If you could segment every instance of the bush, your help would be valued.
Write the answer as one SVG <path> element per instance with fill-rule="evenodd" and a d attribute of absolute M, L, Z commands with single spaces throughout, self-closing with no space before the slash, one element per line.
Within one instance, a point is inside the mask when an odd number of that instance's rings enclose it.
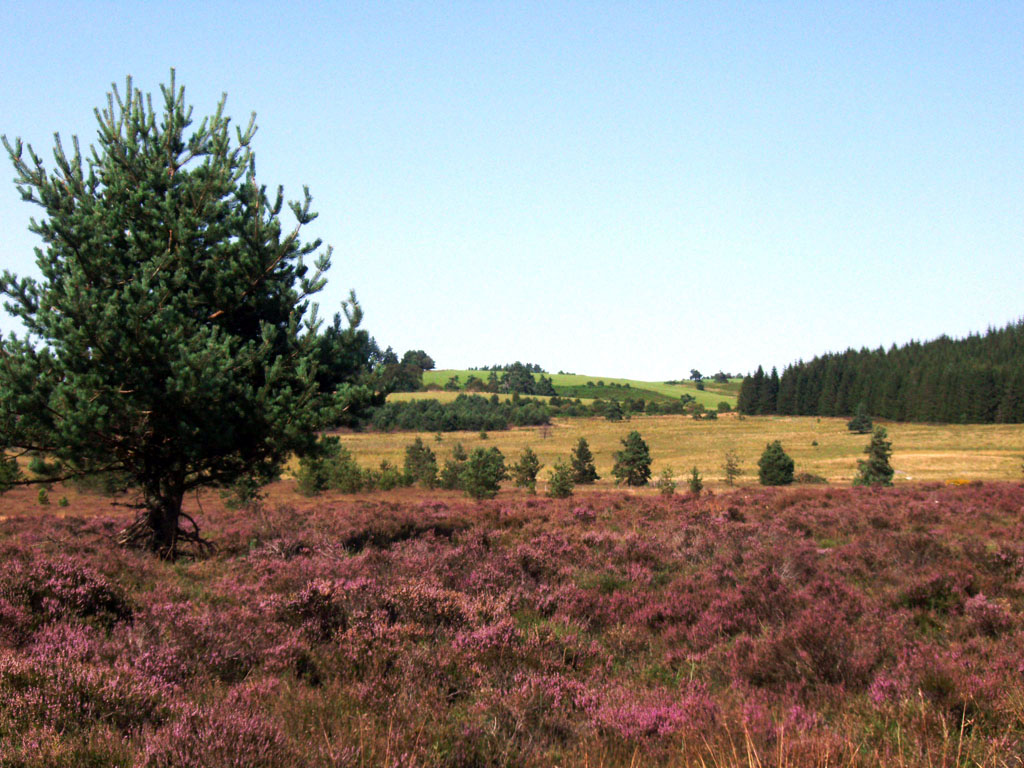
<path fill-rule="evenodd" d="M 811 485 L 816 484 L 827 484 L 828 481 L 825 477 L 811 473 L 804 472 L 794 476 L 794 483 Z"/>
<path fill-rule="evenodd" d="M 418 483 L 424 487 L 432 489 L 436 486 L 438 469 L 434 452 L 417 436 L 412 444 L 406 447 L 404 463 L 404 472 L 410 484 Z"/>
<path fill-rule="evenodd" d="M 574 488 L 573 474 L 571 466 L 560 460 L 555 463 L 550 475 L 547 495 L 551 498 L 566 498 L 572 496 Z"/>
<path fill-rule="evenodd" d="M 642 486 L 647 484 L 651 476 L 651 459 L 648 447 L 638 432 L 634 430 L 622 442 L 624 448 L 614 454 L 615 462 L 612 473 L 616 478 L 617 483 L 624 483 L 629 486 Z"/>
<path fill-rule="evenodd" d="M 729 413 L 732 409 L 729 403 L 725 401 L 720 401 L 717 406 L 717 411 L 720 413 Z"/>
<path fill-rule="evenodd" d="M 356 493 L 363 489 L 369 479 L 358 465 L 350 451 L 342 446 L 337 437 L 322 437 L 317 443 L 314 449 L 300 458 L 300 467 L 297 475 L 298 491 L 304 495 L 313 496 L 329 488 L 348 493 Z"/>
<path fill-rule="evenodd" d="M 781 445 L 780 441 L 776 440 L 768 444 L 758 462 L 759 470 L 759 480 L 762 485 L 771 486 L 787 485 L 793 482 L 795 465 L 793 459 L 786 454 Z"/>
<path fill-rule="evenodd" d="M 503 455 L 497 447 L 487 449 L 481 448 L 474 449 L 462 469 L 460 476 L 462 489 L 470 496 L 475 499 L 482 499 L 493 498 L 499 490 L 501 481 L 507 477 L 507 472 Z"/>
<path fill-rule="evenodd" d="M 855 414 L 847 424 L 848 430 L 862 434 L 866 434 L 872 432 L 873 423 L 867 412 L 865 404 L 861 401 L 856 408 Z"/>

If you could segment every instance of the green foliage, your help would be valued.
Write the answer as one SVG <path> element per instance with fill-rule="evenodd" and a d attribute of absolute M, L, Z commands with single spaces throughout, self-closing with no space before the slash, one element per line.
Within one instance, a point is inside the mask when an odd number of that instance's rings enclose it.
<path fill-rule="evenodd" d="M 499 490 L 501 481 L 507 477 L 507 471 L 501 451 L 495 447 L 485 449 L 481 447 L 473 450 L 461 471 L 461 487 L 471 497 L 475 499 L 482 499 L 493 498 Z"/>
<path fill-rule="evenodd" d="M 572 473 L 572 479 L 575 484 L 592 484 L 600 479 L 595 467 L 593 455 L 585 438 L 580 437 L 576 447 L 572 450 L 570 458 Z"/>
<path fill-rule="evenodd" d="M 0 492 L 6 491 L 21 478 L 21 474 L 15 457 L 8 457 L 0 451 Z"/>
<path fill-rule="evenodd" d="M 610 400 L 605 407 L 604 415 L 607 420 L 613 422 L 622 421 L 624 413 L 619 401 L 615 400 Z"/>
<path fill-rule="evenodd" d="M 367 485 L 368 477 L 358 465 L 350 451 L 341 445 L 338 437 L 328 436 L 320 439 L 312 449 L 300 457 L 300 466 L 297 476 L 298 491 L 304 495 L 313 496 L 327 489 L 338 490 L 345 493 L 357 493 Z"/>
<path fill-rule="evenodd" d="M 316 322 L 307 298 L 322 289 L 331 251 L 319 253 L 320 241 L 302 242 L 300 229 L 314 219 L 310 194 L 290 206 L 296 225 L 285 227 L 280 215 L 285 202 L 280 192 L 273 198 L 255 181 L 254 118 L 235 132 L 222 103 L 196 127 L 172 72 L 159 109 L 128 80 L 123 94 L 114 89 L 104 110 L 97 111 L 98 144 L 83 156 L 76 137 L 69 154 L 58 138 L 54 151 L 55 169 L 49 172 L 32 148 L 3 137 L 23 200 L 42 208 L 30 228 L 45 244 L 36 251 L 39 280 L 3 272 L 0 282 L 8 310 L 25 327 L 26 336 L 0 338 L 0 429 L 10 447 L 33 448 L 84 471 L 123 470 L 141 492 L 146 511 L 122 539 L 174 557 L 176 543 L 196 536 L 177 526 L 184 493 L 209 485 L 227 486 L 243 475 L 271 476 L 294 451 L 309 448 L 319 424 L 359 401 L 348 384 L 324 396 L 316 379 Z"/>
<path fill-rule="evenodd" d="M 557 460 L 554 465 L 549 478 L 547 496 L 551 498 L 567 498 L 573 495 L 574 485 L 572 467 L 568 464 L 561 460 Z"/>
<path fill-rule="evenodd" d="M 461 442 L 457 442 L 453 447 L 450 457 L 446 460 L 439 476 L 439 487 L 449 490 L 456 490 L 462 488 L 462 472 L 468 457 L 468 456 Z"/>
<path fill-rule="evenodd" d="M 66 496 L 62 496 L 58 501 L 58 506 L 64 508 L 69 507 L 69 501 Z"/>
<path fill-rule="evenodd" d="M 678 484 L 675 480 L 673 470 L 669 467 L 665 467 L 656 482 L 656 486 L 662 496 L 670 496 L 674 494 Z"/>
<path fill-rule="evenodd" d="M 250 475 L 243 475 L 221 494 L 226 507 L 230 509 L 240 509 L 251 508 L 261 503 L 265 495 L 262 489 L 265 484 L 264 479 Z"/>
<path fill-rule="evenodd" d="M 638 432 L 634 430 L 625 438 L 621 441 L 624 448 L 614 454 L 615 462 L 612 473 L 617 483 L 635 487 L 646 485 L 651 478 L 651 459 L 648 446 L 643 440 Z"/>
<path fill-rule="evenodd" d="M 873 423 L 866 409 L 865 403 L 862 400 L 858 405 L 854 416 L 847 423 L 848 430 L 861 434 L 866 434 L 872 432 Z"/>
<path fill-rule="evenodd" d="M 694 496 L 699 496 L 703 489 L 703 483 L 702 478 L 697 467 L 695 465 L 692 469 L 691 474 L 688 480 L 688 486 L 690 493 Z"/>
<path fill-rule="evenodd" d="M 887 440 L 887 430 L 881 426 L 876 426 L 873 431 L 871 439 L 864 452 L 868 454 L 867 460 L 858 461 L 858 472 L 852 483 L 857 486 L 891 486 L 894 471 L 889 462 L 892 452 L 891 442 Z"/>
<path fill-rule="evenodd" d="M 406 447 L 404 462 L 404 473 L 410 484 L 419 484 L 427 489 L 436 487 L 438 470 L 435 453 L 417 436 L 412 444 Z"/>
<path fill-rule="evenodd" d="M 37 500 L 39 505 L 45 506 L 49 506 L 50 502 L 48 492 L 45 487 L 40 487 L 37 496 Z"/>
<path fill-rule="evenodd" d="M 760 484 L 768 486 L 787 485 L 793 483 L 795 464 L 793 459 L 786 454 L 782 447 L 781 442 L 777 440 L 767 445 L 758 462 Z"/>
<path fill-rule="evenodd" d="M 536 478 L 542 466 L 535 452 L 528 445 L 522 452 L 519 459 L 511 468 L 511 473 L 516 486 L 527 489 L 530 494 L 536 493 Z"/>
<path fill-rule="evenodd" d="M 724 452 L 724 457 L 723 470 L 725 477 L 725 481 L 727 485 L 732 486 L 735 484 L 735 480 L 742 474 L 742 469 L 739 463 L 739 458 L 735 451 L 730 449 Z"/>

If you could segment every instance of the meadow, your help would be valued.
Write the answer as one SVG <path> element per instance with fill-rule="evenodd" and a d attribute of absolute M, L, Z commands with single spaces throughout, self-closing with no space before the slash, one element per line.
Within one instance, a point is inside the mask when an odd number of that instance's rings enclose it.
<path fill-rule="evenodd" d="M 807 417 L 742 417 L 725 413 L 715 420 L 695 420 L 687 417 L 634 415 L 629 421 L 611 422 L 601 418 L 558 418 L 548 427 L 532 427 L 488 432 L 485 439 L 478 433 L 445 433 L 438 442 L 435 434 L 418 433 L 442 461 L 457 441 L 467 448 L 497 446 L 512 463 L 526 446 L 531 447 L 546 466 L 539 476 L 543 480 L 556 459 L 567 457 L 581 436 L 586 439 L 594 455 L 600 479 L 597 489 L 614 488 L 611 472 L 614 452 L 621 449 L 621 439 L 632 430 L 638 430 L 651 449 L 653 476 L 657 476 L 669 466 L 681 482 L 696 465 L 710 488 L 724 488 L 722 467 L 726 449 L 737 453 L 743 473 L 736 482 L 742 485 L 757 484 L 757 461 L 768 442 L 778 439 L 796 462 L 796 472 L 819 475 L 832 484 L 847 485 L 852 481 L 870 436 L 851 433 L 846 427 L 846 419 Z M 894 452 L 895 483 L 1020 480 L 1024 461 L 1024 425 L 939 425 L 878 422 L 887 428 Z M 346 433 L 338 435 L 363 466 L 377 466 L 383 459 L 401 466 L 405 449 L 417 433 Z"/>
<path fill-rule="evenodd" d="M 0 762 L 2 768 L 58 766 L 201 766 L 205 768 L 559 766 L 861 767 L 1020 766 L 1024 743 L 1024 491 L 1019 484 L 990 483 L 951 487 L 921 483 L 891 489 L 746 489 L 692 498 L 600 492 L 559 502 L 507 492 L 495 500 L 475 504 L 452 492 L 401 491 L 361 496 L 297 497 L 291 481 L 281 481 L 257 509 L 228 510 L 211 493 L 188 504 L 218 548 L 212 556 L 169 563 L 115 546 L 112 538 L 127 516 L 104 498 L 80 493 L 67 509 L 37 507 L 26 489 L 11 492 L 0 521 Z"/>

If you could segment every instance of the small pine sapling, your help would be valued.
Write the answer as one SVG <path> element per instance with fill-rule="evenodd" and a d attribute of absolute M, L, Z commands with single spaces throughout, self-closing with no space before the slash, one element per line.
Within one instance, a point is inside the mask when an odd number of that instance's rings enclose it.
<path fill-rule="evenodd" d="M 555 463 L 550 475 L 548 486 L 547 496 L 551 498 L 567 498 L 573 495 L 574 485 L 571 466 L 559 459 Z"/>
<path fill-rule="evenodd" d="M 536 494 L 536 481 L 538 473 L 543 466 L 539 461 L 535 452 L 528 445 L 522 452 L 519 459 L 511 468 L 511 474 L 517 487 L 524 488 L 531 494 Z"/>
<path fill-rule="evenodd" d="M 697 466 L 692 467 L 691 475 L 688 480 L 688 486 L 691 494 L 696 497 L 700 495 L 703 489 L 703 482 Z"/>
<path fill-rule="evenodd" d="M 656 487 L 663 496 L 670 496 L 674 494 L 677 487 L 673 471 L 670 467 L 665 467 L 662 471 L 656 483 Z"/>
<path fill-rule="evenodd" d="M 868 455 L 867 460 L 858 460 L 858 472 L 852 483 L 856 486 L 891 486 L 894 471 L 889 462 L 892 452 L 891 442 L 887 440 L 887 430 L 881 426 L 876 426 L 873 431 L 871 440 L 865 450 Z"/>

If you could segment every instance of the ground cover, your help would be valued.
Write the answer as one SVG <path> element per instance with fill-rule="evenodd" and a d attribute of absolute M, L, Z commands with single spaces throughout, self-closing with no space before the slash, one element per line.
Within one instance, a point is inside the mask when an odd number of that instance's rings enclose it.
<path fill-rule="evenodd" d="M 863 766 L 1018 765 L 1024 744 L 1024 493 L 1020 484 L 920 485 L 889 489 L 748 489 L 693 498 L 642 497 L 611 491 L 557 502 L 506 492 L 493 501 L 471 504 L 455 494 L 414 492 L 301 499 L 286 480 L 274 485 L 262 510 L 226 510 L 211 492 L 202 497 L 204 527 L 219 547 L 214 557 L 171 564 L 114 547 L 113 534 L 129 515 L 99 496 L 76 495 L 67 509 L 39 510 L 25 489 L 4 497 L 0 536 L 0 765 L 248 766 Z"/>
<path fill-rule="evenodd" d="M 635 415 L 628 421 L 610 422 L 602 418 L 556 418 L 551 426 L 522 428 L 487 433 L 486 438 L 475 432 L 444 433 L 439 443 L 434 434 L 419 433 L 442 461 L 457 441 L 468 448 L 497 446 L 511 463 L 529 445 L 545 465 L 539 477 L 544 481 L 557 458 L 566 459 L 580 437 L 586 438 L 595 456 L 600 489 L 612 488 L 611 472 L 614 452 L 621 449 L 621 439 L 635 428 L 651 447 L 653 477 L 670 466 L 680 481 L 696 465 L 711 488 L 723 488 L 725 450 L 735 451 L 743 471 L 737 482 L 747 485 L 757 484 L 757 461 L 768 442 L 779 440 L 796 462 L 796 474 L 811 473 L 841 486 L 851 483 L 870 437 L 849 432 L 845 419 L 808 417 L 743 417 L 728 413 L 715 420 L 700 421 L 684 416 Z M 894 449 L 895 483 L 1020 480 L 1024 453 L 1024 425 L 934 425 L 884 422 Z M 389 434 L 367 432 L 340 434 L 341 441 L 365 467 L 376 467 L 383 459 L 401 466 L 405 448 L 418 433 Z"/>

